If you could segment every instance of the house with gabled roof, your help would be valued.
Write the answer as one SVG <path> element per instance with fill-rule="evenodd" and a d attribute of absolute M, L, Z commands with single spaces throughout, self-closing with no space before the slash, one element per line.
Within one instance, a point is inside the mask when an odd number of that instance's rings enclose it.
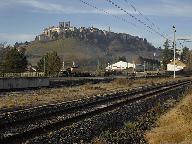
<path fill-rule="evenodd" d="M 175 60 L 175 71 L 179 71 L 183 70 L 186 66 L 187 65 L 182 62 L 183 61 L 178 60 Z M 167 71 L 174 71 L 174 63 L 172 59 L 171 63 L 167 64 Z"/>

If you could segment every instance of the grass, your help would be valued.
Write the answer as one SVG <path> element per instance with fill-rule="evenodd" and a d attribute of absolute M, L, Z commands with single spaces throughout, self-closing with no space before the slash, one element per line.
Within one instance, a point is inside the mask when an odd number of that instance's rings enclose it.
<path fill-rule="evenodd" d="M 167 113 L 160 117 L 157 122 L 157 127 L 152 129 L 152 130 L 147 132 L 146 134 L 146 138 L 150 144 L 191 144 L 192 142 L 192 90 L 190 90 L 187 95 L 176 107 L 172 109 Z"/>
<path fill-rule="evenodd" d="M 142 85 L 158 83 L 167 81 L 169 79 L 162 78 L 160 79 L 148 79 L 132 80 L 132 81 L 124 79 L 117 79 L 109 83 L 89 84 L 73 87 L 67 87 L 51 89 L 44 89 L 29 91 L 19 92 L 1 93 L 0 96 L 0 109 L 4 109 L 18 107 L 32 106 L 30 107 L 46 104 L 55 103 L 74 100 L 84 98 L 90 97 L 95 95 L 107 93 L 111 91 L 130 89 L 134 87 L 142 86 Z"/>
<path fill-rule="evenodd" d="M 40 58 L 48 52 L 52 51 L 56 51 L 61 57 L 62 58 L 64 58 L 65 62 L 69 61 L 71 62 L 70 64 L 71 66 L 72 61 L 86 61 L 91 58 L 96 58 L 100 55 L 102 55 L 100 49 L 96 46 L 89 44 L 86 42 L 82 41 L 72 38 L 65 38 L 67 39 L 62 39 L 46 42 L 36 42 L 28 46 L 26 50 L 26 54 L 30 63 L 33 65 L 37 65 L 36 64 Z"/>

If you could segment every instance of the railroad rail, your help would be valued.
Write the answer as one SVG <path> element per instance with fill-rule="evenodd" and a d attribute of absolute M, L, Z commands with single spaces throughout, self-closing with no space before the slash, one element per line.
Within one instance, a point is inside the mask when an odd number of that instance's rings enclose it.
<path fill-rule="evenodd" d="M 170 90 L 178 88 L 182 86 L 191 84 L 191 80 L 179 80 L 179 81 L 157 84 L 157 85 L 141 87 L 130 91 L 121 91 L 103 96 L 99 97 L 95 97 L 91 99 L 82 101 L 75 101 L 70 103 L 63 103 L 58 105 L 44 106 L 35 108 L 5 113 L 0 115 L 0 143 L 20 143 L 36 137 L 42 136 L 47 134 L 52 131 L 55 131 L 63 127 L 68 126 L 72 124 L 85 119 L 97 115 L 110 111 L 120 106 L 122 106 L 128 103 L 131 103 L 135 101 L 140 100 L 163 93 Z M 51 110 L 53 111 L 48 111 Z"/>

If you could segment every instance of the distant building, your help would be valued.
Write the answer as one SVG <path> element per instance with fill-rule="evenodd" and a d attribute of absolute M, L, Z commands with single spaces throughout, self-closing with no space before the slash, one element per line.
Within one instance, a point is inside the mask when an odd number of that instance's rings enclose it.
<path fill-rule="evenodd" d="M 105 68 L 107 72 L 108 71 L 121 71 L 125 70 L 129 68 L 135 68 L 135 64 L 122 61 L 120 61 L 111 65 L 109 65 Z"/>
<path fill-rule="evenodd" d="M 55 26 L 44 29 L 43 34 L 46 36 L 51 37 L 54 32 L 57 32 L 59 34 L 64 30 L 59 27 L 53 27 Z"/>
<path fill-rule="evenodd" d="M 65 26 L 65 22 L 59 22 L 59 28 L 64 28 Z"/>
<path fill-rule="evenodd" d="M 41 41 L 45 41 L 49 40 L 49 37 L 44 34 L 40 34 L 42 35 L 38 35 L 37 40 Z"/>
<path fill-rule="evenodd" d="M 70 28 L 71 26 L 70 25 L 70 21 L 66 22 L 65 23 L 65 28 Z"/>
<path fill-rule="evenodd" d="M 70 22 L 70 21 L 66 22 L 59 22 L 59 26 L 55 26 L 49 27 L 44 29 L 42 34 L 38 35 L 36 38 L 36 40 L 42 41 L 51 40 L 49 39 L 54 39 L 55 37 L 55 35 L 61 35 L 65 34 L 65 33 L 67 30 L 74 31 L 74 27 L 71 27 Z"/>
<path fill-rule="evenodd" d="M 134 59 L 134 60 L 137 65 L 138 63 L 137 69 L 141 69 L 141 64 L 144 70 L 145 68 L 146 71 L 150 70 L 148 71 L 154 70 L 158 70 L 160 67 L 160 61 L 159 61 L 155 59 L 145 58 L 140 56 Z"/>
<path fill-rule="evenodd" d="M 175 63 L 175 71 L 179 71 L 184 69 L 186 66 L 187 65 L 182 62 L 178 60 L 176 60 Z M 172 61 L 171 63 L 167 64 L 167 71 L 174 71 L 174 62 Z"/>

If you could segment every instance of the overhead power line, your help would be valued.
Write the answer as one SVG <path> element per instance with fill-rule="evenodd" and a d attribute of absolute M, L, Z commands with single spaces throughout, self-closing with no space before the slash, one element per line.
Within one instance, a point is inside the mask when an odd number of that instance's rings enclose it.
<path fill-rule="evenodd" d="M 83 0 L 79 0 L 79 1 L 88 6 L 98 10 L 99 11 L 100 11 L 108 15 L 110 15 L 115 18 L 124 22 L 130 24 L 135 27 L 137 27 L 135 23 L 133 23 L 122 17 L 115 15 L 114 15 L 107 11 L 101 8 L 99 8 L 96 6 L 92 4 L 89 4 L 91 3 Z M 153 33 L 149 30 L 145 28 L 144 29 L 145 31 L 151 34 Z"/>
<path fill-rule="evenodd" d="M 88 6 L 98 10 L 99 11 L 100 11 L 108 15 L 110 15 L 115 18 L 124 22 L 130 24 L 135 27 L 136 27 L 136 24 L 133 23 L 128 21 L 128 20 L 116 15 L 114 15 L 107 11 L 101 8 L 99 8 L 96 6 L 92 4 L 90 4 L 90 3 L 83 0 L 79 0 L 79 1 Z"/>
<path fill-rule="evenodd" d="M 138 18 L 133 15 L 134 14 L 129 13 L 129 12 L 118 5 L 111 0 L 105 0 L 117 8 L 125 13 L 129 16 L 136 20 L 137 21 L 142 24 L 155 33 L 162 37 L 166 39 L 168 39 L 168 38 L 158 31 L 154 29 L 150 26 Z"/>
<path fill-rule="evenodd" d="M 163 38 L 168 40 L 168 42 L 172 44 L 174 42 L 171 39 L 164 35 L 166 35 L 163 31 L 161 34 L 160 29 L 160 28 L 153 23 L 149 18 L 145 16 L 138 10 L 137 9 L 134 5 L 135 4 L 130 3 L 130 5 L 133 9 L 134 11 L 140 13 L 138 14 L 145 18 L 145 20 L 149 22 L 151 24 L 148 24 L 142 20 L 138 18 L 124 9 L 120 6 L 115 3 L 111 0 L 105 0 L 117 8 L 122 11 L 127 15 L 132 18 L 136 21 L 143 25 L 145 25 L 143 26 L 147 28 L 144 28 L 144 30 L 152 34 L 152 32 L 156 33 L 157 34 Z M 78 0 L 81 2 L 85 5 L 86 5 L 95 9 L 108 15 L 110 15 L 116 19 L 120 20 L 126 23 L 130 24 L 135 27 L 136 27 L 138 26 L 134 23 L 133 23 L 122 17 L 112 14 L 108 11 L 101 8 L 99 8 L 93 4 L 91 4 L 91 3 L 84 0 Z M 126 0 L 125 0 L 126 2 L 128 1 Z M 179 44 L 181 45 L 180 42 Z"/>
<path fill-rule="evenodd" d="M 132 0 L 123 0 L 130 5 L 134 11 L 138 13 L 140 16 L 144 17 L 145 20 L 150 23 L 150 27 L 153 27 L 159 31 L 160 32 L 155 32 L 159 34 L 164 38 L 168 39 L 169 43 L 171 43 L 172 45 L 173 41 L 169 39 L 172 39 L 167 37 L 169 36 L 164 32 L 161 33 L 160 30 L 159 26 L 158 26 L 154 23 L 146 16 L 143 14 L 142 13 L 142 12 L 137 9 L 135 5 L 134 5 Z M 192 42 L 192 41 L 186 41 L 191 39 L 179 39 L 181 40 L 185 40 L 185 42 Z M 177 42 L 179 46 L 179 43 L 183 48 L 183 44 Z M 177 40 L 179 40 L 178 38 Z"/>
<path fill-rule="evenodd" d="M 160 31 L 160 29 L 158 25 L 157 25 L 153 22 L 139 10 L 137 8 L 134 4 L 132 0 L 124 0 L 125 2 L 129 4 L 136 13 L 139 13 L 137 14 L 144 18 L 146 22 L 150 23 L 150 26 L 155 28 Z M 164 32 L 163 31 L 163 33 L 164 33 Z"/>

